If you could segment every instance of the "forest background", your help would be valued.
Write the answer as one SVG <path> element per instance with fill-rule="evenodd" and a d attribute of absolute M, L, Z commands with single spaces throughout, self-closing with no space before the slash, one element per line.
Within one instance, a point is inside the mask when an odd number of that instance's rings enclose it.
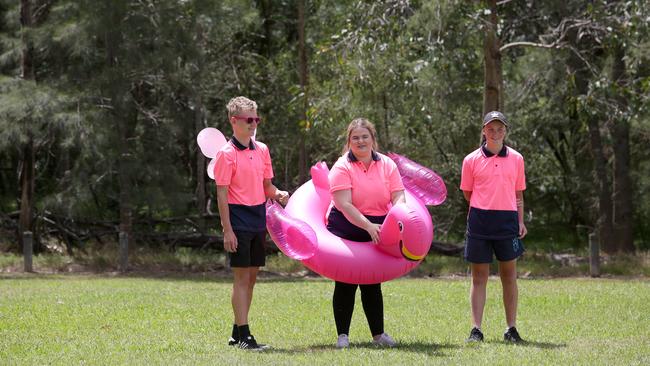
<path fill-rule="evenodd" d="M 23 231 L 34 232 L 36 252 L 62 250 L 72 255 L 90 244 L 115 245 L 119 231 L 128 234 L 131 247 L 220 249 L 214 184 L 206 175 L 207 162 L 195 143 L 198 132 L 209 125 L 229 134 L 225 105 L 233 96 L 244 95 L 257 101 L 263 120 L 256 138 L 270 145 L 277 187 L 293 191 L 309 178 L 309 166 L 321 160 L 331 165 L 340 154 L 346 125 L 355 117 L 368 117 L 378 128 L 380 150 L 400 153 L 436 171 L 447 183 L 448 199 L 443 205 L 431 208 L 437 241 L 462 243 L 467 205 L 458 189 L 462 157 L 478 147 L 482 115 L 488 110 L 501 109 L 512 122 L 507 142 L 525 156 L 528 186 L 525 195 L 528 249 L 559 252 L 586 250 L 589 233 L 597 232 L 602 249 L 609 254 L 650 250 L 650 201 L 646 198 L 650 187 L 650 6 L 646 1 L 506 0 L 499 1 L 169 0 L 0 0 L 0 251 L 20 252 Z"/>

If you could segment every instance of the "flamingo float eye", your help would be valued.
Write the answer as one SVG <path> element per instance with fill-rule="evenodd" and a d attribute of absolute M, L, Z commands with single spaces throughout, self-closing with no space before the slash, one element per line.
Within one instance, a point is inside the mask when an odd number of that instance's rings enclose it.
<path fill-rule="evenodd" d="M 400 233 L 403 232 L 404 228 L 404 226 L 402 222 L 400 221 L 398 221 L 398 225 Z"/>

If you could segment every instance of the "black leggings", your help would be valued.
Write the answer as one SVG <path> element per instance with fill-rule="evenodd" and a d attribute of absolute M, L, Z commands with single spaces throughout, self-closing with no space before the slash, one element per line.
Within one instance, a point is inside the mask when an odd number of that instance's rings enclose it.
<path fill-rule="evenodd" d="M 333 308 L 337 331 L 338 334 L 345 334 L 349 335 L 349 331 L 355 302 L 355 296 L 357 287 L 361 287 L 361 297 L 362 303 L 372 336 L 381 335 L 384 331 L 383 302 L 383 298 L 381 290 L 381 283 L 368 285 L 349 284 L 336 281 L 333 297 Z"/>
<path fill-rule="evenodd" d="M 381 283 L 365 285 L 350 284 L 336 281 L 333 297 L 333 308 L 336 326 L 338 335 L 345 334 L 349 335 L 349 330 L 354 308 L 356 291 L 357 287 L 361 287 L 361 297 L 362 303 L 372 336 L 381 335 L 384 331 L 383 302 L 383 298 L 381 290 Z M 342 238 L 354 241 L 364 242 L 371 240 L 370 235 L 364 230 L 351 223 L 336 207 L 332 207 L 328 219 L 327 229 L 334 234 Z M 381 216 L 365 216 L 368 220 L 374 223 L 379 224 L 383 223 L 386 215 Z"/>

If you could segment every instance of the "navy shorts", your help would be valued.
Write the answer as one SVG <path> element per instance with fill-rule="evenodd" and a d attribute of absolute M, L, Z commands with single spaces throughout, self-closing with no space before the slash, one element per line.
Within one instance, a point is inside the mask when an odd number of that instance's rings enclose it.
<path fill-rule="evenodd" d="M 466 237 L 464 255 L 465 260 L 472 263 L 492 263 L 493 259 L 493 256 L 496 256 L 497 260 L 503 262 L 512 260 L 521 256 L 525 250 L 521 239 L 517 238 L 502 240 L 481 239 Z"/>
<path fill-rule="evenodd" d="M 255 232 L 235 231 L 235 235 L 237 239 L 237 251 L 233 253 L 228 253 L 230 267 L 261 267 L 265 265 L 265 250 L 264 245 L 266 236 L 266 232 Z"/>

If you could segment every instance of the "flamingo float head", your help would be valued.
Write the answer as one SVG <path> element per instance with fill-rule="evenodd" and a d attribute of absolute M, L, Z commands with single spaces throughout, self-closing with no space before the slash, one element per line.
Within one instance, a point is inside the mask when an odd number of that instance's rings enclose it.
<path fill-rule="evenodd" d="M 405 204 L 397 204 L 391 208 L 381 228 L 380 236 L 379 249 L 393 256 L 406 259 L 410 261 L 420 261 L 426 256 L 430 248 L 433 237 L 432 225 L 430 221 L 425 221 L 423 216 L 416 210 L 411 208 Z"/>

